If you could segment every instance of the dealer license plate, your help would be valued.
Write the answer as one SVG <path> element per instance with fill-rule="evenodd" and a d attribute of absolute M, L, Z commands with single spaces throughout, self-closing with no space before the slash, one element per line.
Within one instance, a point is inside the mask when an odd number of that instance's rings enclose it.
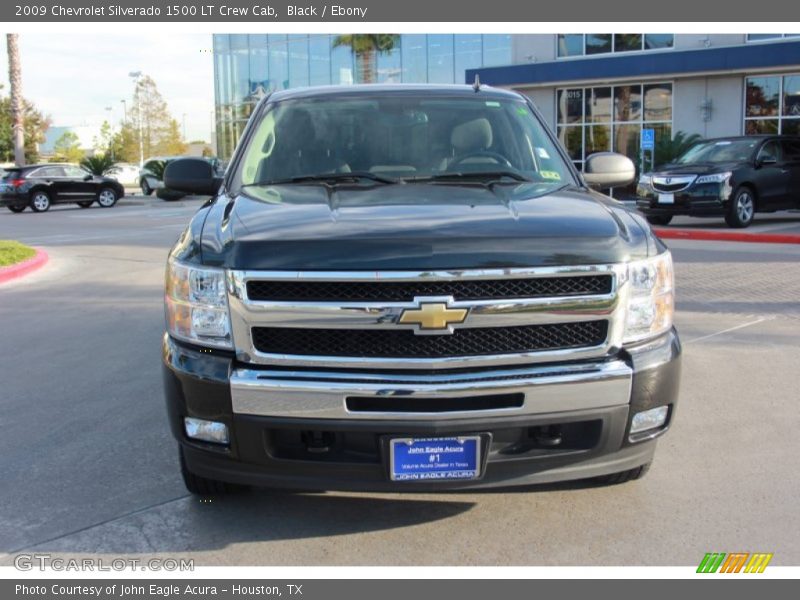
<path fill-rule="evenodd" d="M 674 194 L 668 193 L 658 193 L 658 204 L 674 204 Z"/>
<path fill-rule="evenodd" d="M 395 481 L 440 481 L 476 479 L 480 476 L 481 456 L 481 438 L 477 434 L 468 436 L 424 438 L 395 438 L 390 440 L 390 478 Z"/>

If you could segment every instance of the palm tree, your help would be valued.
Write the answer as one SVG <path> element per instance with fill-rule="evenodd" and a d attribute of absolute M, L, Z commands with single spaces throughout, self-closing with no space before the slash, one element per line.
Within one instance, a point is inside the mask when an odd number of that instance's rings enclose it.
<path fill-rule="evenodd" d="M 655 149 L 655 165 L 658 166 L 672 162 L 700 141 L 703 139 L 699 134 L 688 134 L 682 131 L 678 131 L 671 139 L 667 137 L 660 137 L 657 141 Z"/>
<path fill-rule="evenodd" d="M 115 162 L 109 154 L 103 154 L 101 155 L 97 155 L 86 157 L 80 162 L 81 166 L 88 170 L 93 174 L 97 176 L 101 176 L 113 166 L 114 166 Z"/>
<path fill-rule="evenodd" d="M 356 69 L 359 83 L 374 83 L 377 79 L 377 55 L 389 53 L 398 46 L 399 34 L 351 34 L 337 36 L 334 40 L 333 47 L 349 47 L 356 57 Z"/>
<path fill-rule="evenodd" d="M 25 166 L 24 139 L 24 110 L 22 94 L 22 81 L 18 39 L 18 34 L 7 34 L 7 46 L 10 88 L 10 96 L 13 124 L 15 163 L 19 166 Z"/>

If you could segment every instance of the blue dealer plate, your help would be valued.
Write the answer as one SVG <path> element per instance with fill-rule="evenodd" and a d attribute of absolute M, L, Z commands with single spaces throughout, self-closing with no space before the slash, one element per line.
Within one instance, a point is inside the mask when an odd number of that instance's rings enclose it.
<path fill-rule="evenodd" d="M 479 435 L 427 438 L 396 438 L 390 440 L 390 478 L 395 481 L 441 481 L 477 479 L 480 475 L 480 466 L 481 440 Z"/>

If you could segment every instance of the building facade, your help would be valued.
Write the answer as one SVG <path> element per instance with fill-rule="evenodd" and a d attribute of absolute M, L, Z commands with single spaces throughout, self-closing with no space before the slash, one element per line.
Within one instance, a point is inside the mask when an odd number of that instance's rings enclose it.
<path fill-rule="evenodd" d="M 800 34 L 517 34 L 513 35 L 401 35 L 393 51 L 377 56 L 377 82 L 472 82 L 477 74 L 483 83 L 516 90 L 532 99 L 579 169 L 590 153 L 613 150 L 629 155 L 642 169 L 669 156 L 676 133 L 697 134 L 705 138 L 758 133 L 800 134 Z M 218 145 L 222 158 L 229 156 L 256 98 L 271 90 L 306 85 L 358 83 L 354 54 L 348 47 L 335 45 L 335 36 L 214 35 Z M 656 152 L 641 154 L 640 137 L 642 128 L 655 129 Z M 623 196 L 631 190 L 614 190 L 615 195 Z"/>

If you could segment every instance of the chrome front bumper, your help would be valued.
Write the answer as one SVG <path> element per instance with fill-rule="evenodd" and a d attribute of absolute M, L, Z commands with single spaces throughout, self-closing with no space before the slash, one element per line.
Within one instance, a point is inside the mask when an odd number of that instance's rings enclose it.
<path fill-rule="evenodd" d="M 343 372 L 233 369 L 230 379 L 233 414 L 291 418 L 361 420 L 416 420 L 508 417 L 629 405 L 633 370 L 622 360 L 601 362 L 459 373 L 420 375 L 394 372 L 386 374 Z M 432 412 L 353 411 L 347 408 L 347 397 L 372 397 L 378 405 L 381 398 L 395 400 L 399 397 L 434 398 L 487 396 L 522 393 L 525 398 L 521 407 L 484 410 Z"/>

